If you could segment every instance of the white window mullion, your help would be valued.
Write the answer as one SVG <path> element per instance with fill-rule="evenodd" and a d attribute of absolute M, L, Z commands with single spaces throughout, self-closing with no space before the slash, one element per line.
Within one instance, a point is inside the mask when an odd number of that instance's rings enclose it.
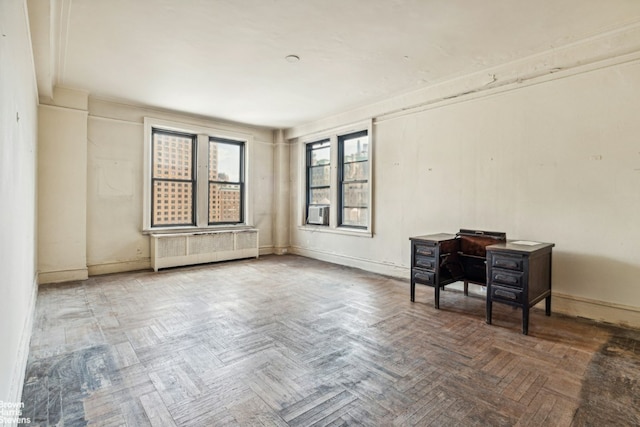
<path fill-rule="evenodd" d="M 330 139 L 331 143 L 331 165 L 330 178 L 331 186 L 330 190 L 331 198 L 330 219 L 329 223 L 331 228 L 337 228 L 338 222 L 338 209 L 340 205 L 338 198 L 337 184 L 338 180 L 338 169 L 337 167 L 339 158 L 338 157 L 338 145 L 336 136 L 332 135 Z"/>
<path fill-rule="evenodd" d="M 145 135 L 144 156 L 144 195 L 142 228 L 145 233 L 158 232 L 211 230 L 221 227 L 242 227 L 253 223 L 252 212 L 252 201 L 249 195 L 251 190 L 252 174 L 249 165 L 249 160 L 253 138 L 251 134 L 145 117 L 144 122 Z M 192 190 L 196 196 L 190 199 L 195 206 L 188 213 L 193 212 L 194 219 L 189 215 L 189 224 L 185 223 L 184 219 L 174 215 L 176 221 L 183 221 L 176 223 L 155 223 L 152 218 L 153 210 L 153 181 L 159 178 L 153 176 L 153 139 L 154 129 L 160 132 L 169 133 L 190 137 L 191 141 L 195 140 L 195 146 L 191 152 L 194 159 L 190 169 L 193 173 L 194 186 Z M 209 224 L 209 160 L 210 138 L 227 139 L 242 146 L 244 151 L 244 174 L 238 179 L 244 182 L 242 205 L 245 213 L 244 222 L 213 222 Z M 178 189 L 176 184 L 176 206 L 181 199 L 184 203 L 184 194 L 178 194 Z M 176 158 L 176 170 L 182 163 L 183 167 L 185 158 Z M 173 170 L 173 162 L 168 166 Z M 176 182 L 180 180 L 171 179 Z M 186 185 L 180 182 L 183 187 Z M 168 221 L 172 219 L 170 215 Z"/>
<path fill-rule="evenodd" d="M 206 227 L 208 223 L 208 157 L 209 139 L 208 135 L 202 134 L 198 134 L 197 141 L 197 186 L 196 227 Z"/>
<path fill-rule="evenodd" d="M 300 199 L 299 203 L 302 219 L 298 228 L 303 229 L 313 226 L 313 230 L 334 233 L 372 237 L 373 210 L 373 120 L 367 121 L 349 125 L 330 131 L 309 135 L 298 140 L 300 144 L 299 156 L 300 160 L 300 183 Z M 329 141 L 330 150 L 330 176 L 329 197 L 330 203 L 329 226 L 323 229 L 315 226 L 307 224 L 305 215 L 307 208 L 307 194 L 309 190 L 308 174 L 309 168 L 307 163 L 308 145 L 321 140 Z M 367 168 L 367 173 L 360 173 L 356 181 L 353 177 L 346 179 L 340 175 L 345 168 L 345 158 L 341 158 L 341 147 L 345 141 L 356 138 L 356 134 L 363 139 L 362 144 L 367 144 L 363 149 L 366 159 L 360 158 L 358 162 L 350 161 L 346 162 L 350 165 L 356 163 L 362 168 Z M 350 211 L 350 217 L 345 222 L 343 200 L 344 185 L 349 183 L 362 184 L 361 188 L 355 188 L 361 191 L 353 197 L 354 189 L 351 190 L 350 204 L 354 205 L 353 199 L 359 202 Z"/>

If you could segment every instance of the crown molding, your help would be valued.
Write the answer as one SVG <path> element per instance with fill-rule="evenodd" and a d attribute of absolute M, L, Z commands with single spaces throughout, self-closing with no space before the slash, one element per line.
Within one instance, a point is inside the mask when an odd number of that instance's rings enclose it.
<path fill-rule="evenodd" d="M 547 81 L 554 80 L 594 70 L 640 60 L 640 21 L 562 46 L 479 71 L 436 82 L 425 88 L 391 97 L 385 100 L 285 130 L 285 139 L 292 139 L 334 128 L 346 123 L 373 118 L 377 121 L 413 113 L 434 107 L 490 95 L 500 92 L 517 89 Z"/>

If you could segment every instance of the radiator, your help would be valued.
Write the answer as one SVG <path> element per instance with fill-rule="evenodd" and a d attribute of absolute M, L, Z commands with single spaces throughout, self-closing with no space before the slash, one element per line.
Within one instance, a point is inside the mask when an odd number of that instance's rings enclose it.
<path fill-rule="evenodd" d="M 241 230 L 229 230 L 193 233 L 189 234 L 151 234 L 151 266 L 156 271 L 161 268 L 171 267 L 253 257 L 259 257 L 258 229 L 245 229 Z"/>

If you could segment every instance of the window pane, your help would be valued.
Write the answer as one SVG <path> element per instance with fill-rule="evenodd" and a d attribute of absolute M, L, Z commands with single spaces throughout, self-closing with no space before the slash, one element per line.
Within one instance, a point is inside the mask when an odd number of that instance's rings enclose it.
<path fill-rule="evenodd" d="M 344 166 L 344 174 L 343 181 L 364 180 L 368 180 L 369 174 L 369 161 L 362 161 L 364 162 L 346 163 Z"/>
<path fill-rule="evenodd" d="M 236 184 L 221 184 L 209 183 L 209 223 L 222 222 L 241 222 L 241 186 Z"/>
<path fill-rule="evenodd" d="M 342 218 L 342 224 L 350 226 L 358 226 L 365 227 L 368 225 L 369 219 L 368 217 L 369 213 L 367 208 L 344 208 Z"/>
<path fill-rule="evenodd" d="M 311 189 L 309 196 L 309 204 L 314 205 L 330 205 L 330 188 L 322 188 L 320 189 Z"/>
<path fill-rule="evenodd" d="M 330 163 L 330 147 L 328 146 L 324 148 L 313 148 L 311 151 L 311 162 L 310 166 L 327 165 Z"/>
<path fill-rule="evenodd" d="M 350 162 L 368 160 L 368 136 L 357 137 L 359 138 L 345 139 L 343 142 L 343 162 Z"/>
<path fill-rule="evenodd" d="M 192 182 L 155 181 L 153 185 L 153 225 L 188 225 L 193 224 L 192 199 Z"/>
<path fill-rule="evenodd" d="M 240 164 L 241 146 L 237 144 L 224 143 L 211 140 L 209 144 L 209 181 L 240 182 Z"/>
<path fill-rule="evenodd" d="M 153 135 L 153 159 L 152 172 L 154 178 L 162 178 L 192 180 L 193 141 L 191 137 L 178 135 L 155 133 Z"/>
<path fill-rule="evenodd" d="M 338 137 L 340 152 L 340 211 L 341 215 L 340 224 L 346 226 L 365 227 L 369 226 L 369 203 L 370 191 L 369 182 L 370 176 L 369 153 L 369 137 L 366 130 L 351 134 Z"/>
<path fill-rule="evenodd" d="M 343 198 L 342 202 L 344 208 L 351 208 L 368 207 L 369 186 L 368 183 L 353 183 L 351 184 L 343 184 L 343 190 L 342 194 Z"/>
<path fill-rule="evenodd" d="M 310 187 L 330 186 L 330 165 L 324 166 L 318 166 L 309 168 L 310 173 L 309 182 Z"/>

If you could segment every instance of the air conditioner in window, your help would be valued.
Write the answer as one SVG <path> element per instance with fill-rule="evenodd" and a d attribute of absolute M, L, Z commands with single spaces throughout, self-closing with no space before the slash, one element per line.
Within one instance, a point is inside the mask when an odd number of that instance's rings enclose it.
<path fill-rule="evenodd" d="M 308 213 L 307 224 L 324 225 L 328 225 L 329 221 L 329 206 L 309 206 Z"/>

